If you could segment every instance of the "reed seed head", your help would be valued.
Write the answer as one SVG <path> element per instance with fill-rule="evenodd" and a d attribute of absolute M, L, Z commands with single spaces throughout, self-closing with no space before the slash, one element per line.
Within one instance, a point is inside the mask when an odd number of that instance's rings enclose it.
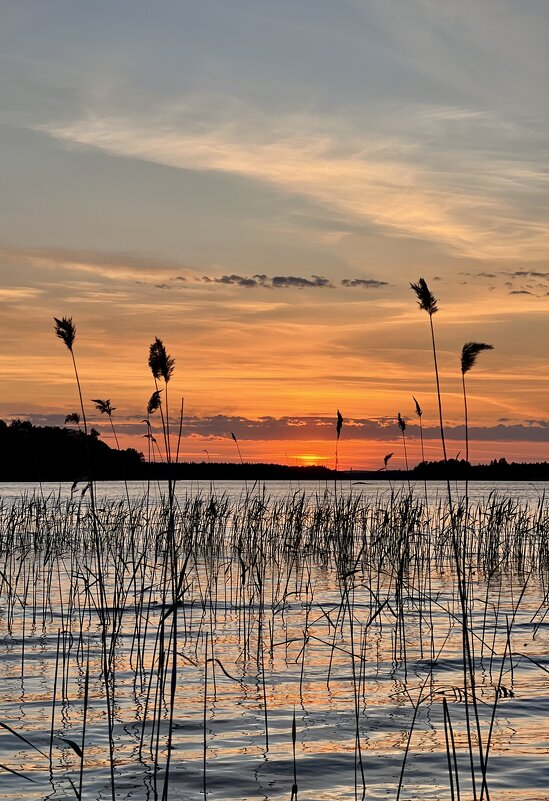
<path fill-rule="evenodd" d="M 400 412 L 398 412 L 397 416 L 397 420 L 399 427 L 400 428 L 402 432 L 404 432 L 406 428 L 406 424 L 404 420 L 401 416 Z"/>
<path fill-rule="evenodd" d="M 60 319 L 54 317 L 55 325 L 55 332 L 58 337 L 62 339 L 68 349 L 72 352 L 73 345 L 76 333 L 76 329 L 71 317 L 64 317 Z"/>
<path fill-rule="evenodd" d="M 163 378 L 167 384 L 173 373 L 175 365 L 175 359 L 168 354 L 162 341 L 157 336 L 154 341 L 150 346 L 148 363 L 154 378 L 157 379 Z"/>
<path fill-rule="evenodd" d="M 163 390 L 155 390 L 152 394 L 148 402 L 147 407 L 147 414 L 152 414 L 160 408 L 161 404 L 161 399 L 160 394 Z"/>
<path fill-rule="evenodd" d="M 476 362 L 478 356 L 480 352 L 493 349 L 493 346 L 490 344 L 474 342 L 469 342 L 464 344 L 461 355 L 461 372 L 464 374 L 473 368 Z"/>
<path fill-rule="evenodd" d="M 412 396 L 415 404 L 415 410 L 416 414 L 420 419 L 422 416 L 423 412 L 417 400 L 414 396 Z"/>
<path fill-rule="evenodd" d="M 344 421 L 339 409 L 337 409 L 337 420 L 336 427 L 337 435 L 337 439 L 339 439 Z"/>
<path fill-rule="evenodd" d="M 437 303 L 436 299 L 429 289 L 424 279 L 420 277 L 418 283 L 410 283 L 411 288 L 415 293 L 417 297 L 420 309 L 425 310 L 431 316 L 438 311 Z"/>
<path fill-rule="evenodd" d="M 92 401 L 95 405 L 97 410 L 102 414 L 107 414 L 110 418 L 113 412 L 115 411 L 116 407 L 112 407 L 110 400 L 92 399 Z"/>

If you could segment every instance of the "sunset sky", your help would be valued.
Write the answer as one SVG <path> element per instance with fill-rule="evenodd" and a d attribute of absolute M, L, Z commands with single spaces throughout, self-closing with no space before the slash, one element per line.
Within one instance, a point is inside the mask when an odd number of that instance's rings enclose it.
<path fill-rule="evenodd" d="M 174 409 L 185 396 L 184 459 L 237 460 L 233 431 L 246 461 L 333 465 L 337 408 L 345 419 L 339 450 L 340 467 L 381 467 L 385 453 L 394 451 L 393 466 L 404 466 L 396 413 L 406 418 L 410 460 L 420 458 L 413 394 L 423 407 L 427 458 L 440 458 L 428 316 L 419 309 L 408 284 L 423 275 L 439 302 L 436 326 L 450 455 L 464 451 L 459 353 L 468 339 L 494 344 L 469 375 L 472 461 L 549 459 L 549 93 L 549 5 L 543 0 L 276 0 L 160 0 L 154 3 L 137 0 L 28 0 L 3 4 L 0 31 L 0 146 L 1 180 L 0 249 L 0 417 L 59 425 L 78 405 L 69 354 L 53 332 L 53 316 L 72 316 L 78 329 L 75 348 L 86 398 L 110 398 L 124 443 L 146 451 L 144 412 L 154 386 L 147 366 L 148 346 L 157 335 L 177 361 L 170 389 Z M 113 443 L 108 427 L 89 402 L 90 417 L 106 442 Z"/>

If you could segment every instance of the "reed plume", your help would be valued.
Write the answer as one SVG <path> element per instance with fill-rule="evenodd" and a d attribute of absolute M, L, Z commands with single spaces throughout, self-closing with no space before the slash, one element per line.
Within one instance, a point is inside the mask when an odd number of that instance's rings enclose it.
<path fill-rule="evenodd" d="M 237 438 L 233 432 L 229 432 L 231 433 L 231 437 L 233 440 L 235 442 L 241 464 L 243 464 L 243 460 L 239 445 Z"/>
<path fill-rule="evenodd" d="M 103 400 L 99 399 L 92 399 L 92 401 L 95 405 L 97 410 L 102 414 L 106 414 L 108 417 L 110 422 L 111 428 L 116 444 L 118 450 L 120 450 L 119 442 L 112 419 L 112 415 L 116 408 L 111 405 L 110 399 Z"/>
<path fill-rule="evenodd" d="M 168 384 L 174 371 L 175 363 L 175 359 L 168 354 L 162 341 L 157 336 L 154 342 L 150 345 L 149 352 L 149 366 L 156 381 L 162 379 Z"/>
<path fill-rule="evenodd" d="M 417 284 L 411 283 L 410 285 L 416 294 L 420 309 L 426 311 L 431 316 L 438 311 L 437 303 L 436 299 L 429 289 L 424 279 L 420 278 Z"/>
<path fill-rule="evenodd" d="M 464 374 L 472 369 L 476 362 L 479 353 L 486 350 L 492 350 L 493 346 L 490 344 L 474 342 L 469 342 L 464 344 L 461 355 L 461 372 Z"/>
<path fill-rule="evenodd" d="M 464 408 L 465 435 L 466 453 L 466 462 L 469 462 L 469 444 L 468 421 L 468 408 L 465 377 L 465 374 L 470 371 L 475 364 L 478 356 L 482 351 L 494 349 L 491 344 L 475 342 L 468 342 L 463 345 L 461 356 L 461 367 Z"/>
<path fill-rule="evenodd" d="M 96 409 L 102 414 L 107 414 L 110 418 L 116 409 L 116 407 L 112 407 L 110 399 L 105 400 L 97 399 L 92 399 L 92 402 L 96 405 Z"/>
<path fill-rule="evenodd" d="M 342 427 L 344 421 L 339 409 L 337 409 L 337 423 L 336 425 L 337 437 L 338 441 L 341 433 Z"/>
<path fill-rule="evenodd" d="M 155 390 L 152 394 L 148 402 L 147 407 L 147 413 L 148 415 L 152 414 L 160 408 L 161 404 L 161 399 L 160 394 L 163 390 Z"/>
<path fill-rule="evenodd" d="M 68 349 L 72 352 L 76 334 L 76 328 L 72 320 L 72 317 L 63 317 L 61 319 L 54 317 L 55 323 L 55 333 L 65 344 Z"/>

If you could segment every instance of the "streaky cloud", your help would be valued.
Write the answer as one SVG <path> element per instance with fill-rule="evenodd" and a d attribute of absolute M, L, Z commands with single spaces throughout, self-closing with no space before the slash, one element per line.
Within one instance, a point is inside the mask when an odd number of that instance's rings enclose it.
<path fill-rule="evenodd" d="M 101 150 L 114 155 L 186 170 L 227 173 L 275 187 L 307 199 L 353 223 L 387 229 L 393 236 L 418 238 L 456 255 L 488 260 L 513 257 L 532 261 L 543 257 L 549 244 L 549 233 L 536 212 L 533 216 L 525 199 L 541 190 L 546 178 L 536 152 L 523 151 L 487 158 L 483 142 L 486 132 L 500 136 L 501 122 L 499 115 L 462 108 L 418 105 L 407 107 L 405 135 L 401 116 L 382 115 L 376 130 L 366 137 L 362 123 L 355 119 L 344 124 L 333 115 L 320 116 L 310 113 L 270 115 L 246 103 L 220 99 L 205 131 L 202 119 L 207 99 L 198 97 L 178 106 L 165 106 L 157 123 L 142 115 L 114 114 L 92 104 L 86 116 L 67 122 L 38 125 L 34 129 L 59 140 Z M 457 119 L 468 130 L 467 149 L 459 138 L 451 140 Z M 438 141 L 450 142 L 444 154 L 444 172 L 440 163 L 440 146 L 433 148 L 433 135 Z M 521 192 L 500 191 L 520 183 Z M 520 136 L 525 140 L 528 132 L 520 128 Z"/>

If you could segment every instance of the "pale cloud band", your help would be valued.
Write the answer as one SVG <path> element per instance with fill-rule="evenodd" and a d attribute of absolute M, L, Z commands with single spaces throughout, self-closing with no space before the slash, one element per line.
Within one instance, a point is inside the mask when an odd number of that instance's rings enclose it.
<path fill-rule="evenodd" d="M 35 126 L 58 140 L 99 149 L 115 155 L 190 170 L 222 172 L 261 182 L 309 199 L 354 224 L 371 224 L 390 230 L 393 235 L 423 239 L 446 249 L 449 254 L 492 260 L 504 258 L 539 259 L 549 246 L 549 231 L 538 214 L 533 213 L 535 195 L 546 186 L 546 174 L 535 158 L 488 155 L 449 141 L 458 119 L 460 127 L 469 127 L 472 144 L 478 129 L 488 128 L 500 137 L 500 121 L 489 114 L 458 109 L 415 107 L 401 109 L 401 124 L 405 119 L 407 135 L 395 134 L 400 122 L 386 112 L 386 132 L 366 133 L 357 121 L 339 125 L 336 119 L 304 114 L 279 114 L 274 117 L 233 101 L 210 98 L 212 106 L 219 102 L 222 107 L 217 116 L 208 111 L 207 124 L 204 119 L 204 97 L 158 113 L 153 124 L 137 115 L 123 116 L 97 111 L 71 123 Z M 448 147 L 443 171 L 439 153 L 432 143 L 434 122 L 437 136 Z"/>

